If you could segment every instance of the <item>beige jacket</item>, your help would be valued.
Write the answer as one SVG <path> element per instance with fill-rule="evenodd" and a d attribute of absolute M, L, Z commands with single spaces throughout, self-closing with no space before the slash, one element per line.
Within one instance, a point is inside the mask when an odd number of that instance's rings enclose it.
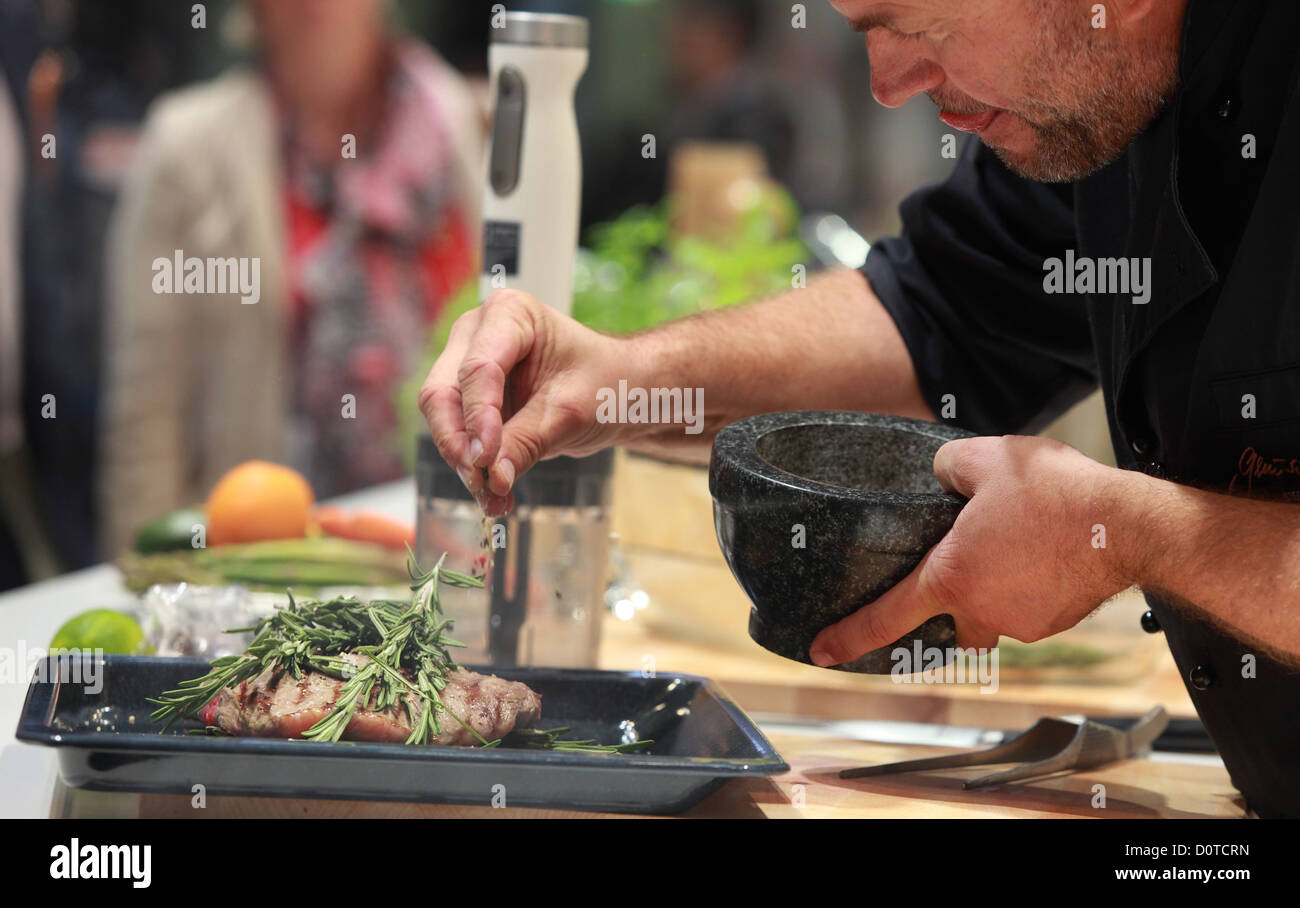
<path fill-rule="evenodd" d="M 153 105 L 108 234 L 106 262 L 108 294 L 105 322 L 105 372 L 100 434 L 101 551 L 112 557 L 127 547 L 140 526 L 169 509 L 202 501 L 224 471 L 246 459 L 283 460 L 288 395 L 286 243 L 277 130 L 268 88 L 257 73 L 239 69 L 206 83 L 163 96 Z M 178 248 L 188 257 L 260 257 L 261 301 L 243 305 L 238 294 L 155 294 L 153 260 L 172 257 Z M 463 81 L 456 77 L 457 96 L 442 100 L 456 141 L 465 211 L 477 216 L 484 119 Z"/>

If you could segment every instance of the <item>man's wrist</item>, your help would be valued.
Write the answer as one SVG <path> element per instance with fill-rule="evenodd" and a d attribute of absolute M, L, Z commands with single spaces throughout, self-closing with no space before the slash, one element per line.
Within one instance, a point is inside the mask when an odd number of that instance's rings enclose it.
<path fill-rule="evenodd" d="M 1153 510 L 1158 509 L 1162 481 L 1140 472 L 1116 468 L 1107 468 L 1102 495 L 1107 504 L 1106 511 L 1111 515 L 1107 549 L 1111 552 L 1110 569 L 1121 589 L 1152 582 L 1152 556 L 1162 545 L 1158 532 L 1151 519 Z"/>
<path fill-rule="evenodd" d="M 681 339 L 672 337 L 677 327 L 664 326 L 633 335 L 617 338 L 617 345 L 613 348 L 607 373 L 609 386 L 617 395 L 620 381 L 625 381 L 627 390 L 640 389 L 647 394 L 654 388 L 681 388 L 684 396 L 697 383 L 697 377 L 690 374 L 681 347 Z M 619 423 L 615 443 L 636 448 L 641 443 L 653 440 L 664 433 L 668 427 L 661 423 L 637 422 Z"/>

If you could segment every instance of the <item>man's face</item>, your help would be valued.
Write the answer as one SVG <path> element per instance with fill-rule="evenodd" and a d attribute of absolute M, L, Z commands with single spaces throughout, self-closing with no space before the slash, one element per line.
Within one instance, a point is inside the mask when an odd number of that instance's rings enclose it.
<path fill-rule="evenodd" d="M 923 92 L 941 108 L 940 119 L 955 129 L 975 133 L 1016 173 L 1035 180 L 1055 182 L 1077 180 L 1114 160 L 1171 98 L 1176 87 L 1178 41 L 1176 29 L 1160 28 L 1154 18 L 1120 22 L 1112 4 L 1106 4 L 1108 19 L 1104 28 L 1094 27 L 1093 3 L 1080 0 L 830 0 L 833 7 L 866 34 L 874 98 L 885 107 L 895 107 Z"/>

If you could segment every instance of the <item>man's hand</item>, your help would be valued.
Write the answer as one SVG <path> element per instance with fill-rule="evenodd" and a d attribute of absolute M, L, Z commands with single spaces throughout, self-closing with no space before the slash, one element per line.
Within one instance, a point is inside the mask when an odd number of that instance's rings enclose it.
<path fill-rule="evenodd" d="M 661 455 L 706 460 L 713 437 L 721 426 L 755 413 L 797 409 L 848 409 L 931 418 L 897 326 L 860 272 L 844 268 L 816 276 L 804 287 L 761 303 L 698 314 L 623 338 L 598 334 L 520 291 L 499 291 L 455 323 L 447 344 L 420 391 L 420 405 L 442 457 L 455 468 L 489 515 L 498 516 L 513 507 L 512 485 L 535 461 L 561 455 L 585 456 L 613 444 Z M 596 421 L 599 388 L 617 388 L 621 379 L 634 388 L 704 389 L 703 432 L 687 434 L 680 423 L 607 424 Z"/>
<path fill-rule="evenodd" d="M 910 575 L 874 602 L 821 632 L 811 645 L 811 659 L 821 666 L 843 663 L 891 643 L 937 614 L 953 615 L 959 647 L 993 648 L 1001 634 L 1030 643 L 1072 627 L 1108 598 L 1130 586 L 1134 580 L 1106 544 L 1125 474 L 1091 460 L 1066 444 L 1037 437 L 1006 436 L 965 439 L 947 443 L 935 454 L 934 473 L 943 487 L 970 499 L 951 529 Z"/>
<path fill-rule="evenodd" d="M 629 375 L 629 342 L 600 335 L 520 291 L 498 291 L 454 323 L 446 346 L 420 390 L 419 403 L 439 451 L 490 515 L 502 515 L 514 505 L 511 489 L 517 477 L 541 459 L 562 455 L 586 456 L 614 442 L 617 427 L 596 422 L 597 390 Z"/>

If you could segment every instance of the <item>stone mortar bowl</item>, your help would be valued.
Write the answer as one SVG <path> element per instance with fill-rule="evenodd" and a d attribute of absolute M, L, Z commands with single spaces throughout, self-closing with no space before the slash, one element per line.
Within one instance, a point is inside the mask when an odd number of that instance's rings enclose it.
<path fill-rule="evenodd" d="M 741 420 L 722 429 L 713 445 L 709 476 L 717 536 L 731 571 L 752 602 L 749 635 L 766 650 L 810 665 L 809 648 L 817 632 L 873 601 L 905 577 L 950 528 L 967 499 L 943 491 L 933 474 L 933 454 L 945 443 L 971 434 L 948 426 L 893 416 L 856 413 L 807 411 L 767 414 Z M 893 644 L 834 667 L 845 671 L 886 674 L 896 665 L 889 655 L 897 646 L 954 647 L 955 631 L 951 615 L 938 615 Z M 797 547 L 799 527 L 803 528 L 803 547 Z"/>

